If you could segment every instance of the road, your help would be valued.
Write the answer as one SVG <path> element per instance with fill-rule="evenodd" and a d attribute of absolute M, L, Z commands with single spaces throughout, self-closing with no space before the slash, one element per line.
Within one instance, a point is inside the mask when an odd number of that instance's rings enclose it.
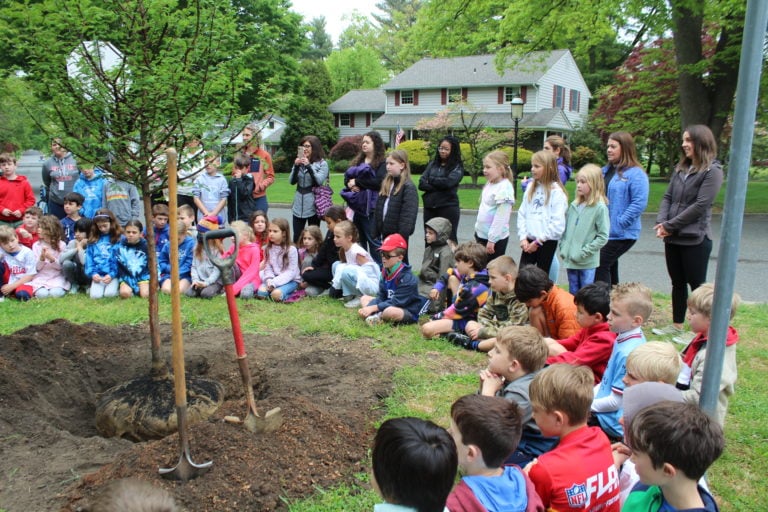
<path fill-rule="evenodd" d="M 758 284 L 765 283 L 765 274 L 768 270 L 768 215 L 746 215 L 744 220 L 736 274 L 735 290 L 739 293 L 744 301 L 757 302 L 768 302 L 768 286 Z M 644 214 L 643 219 L 643 228 L 641 237 L 632 249 L 620 259 L 620 277 L 622 281 L 640 281 L 658 292 L 671 293 L 671 287 L 664 260 L 663 243 L 655 237 L 652 227 L 655 219 L 655 214 Z M 26 152 L 19 161 L 18 172 L 28 177 L 37 196 L 41 183 L 41 165 L 40 154 L 36 152 Z M 422 260 L 424 234 L 420 212 L 417 222 L 416 232 L 411 238 L 412 247 L 408 254 L 417 271 Z M 713 215 L 714 247 L 708 271 L 708 281 L 714 280 L 718 254 L 722 215 Z M 473 228 L 476 215 L 473 210 L 462 211 L 458 234 L 460 240 L 470 240 L 473 236 Z M 273 205 L 269 212 L 272 217 L 291 218 L 290 208 L 286 205 Z M 561 269 L 558 283 L 567 284 L 565 270 Z M 509 248 L 508 253 L 518 260 L 520 253 Z M 511 226 L 516 224 L 516 213 L 512 213 Z M 288 179 L 281 175 L 277 179 Z"/>

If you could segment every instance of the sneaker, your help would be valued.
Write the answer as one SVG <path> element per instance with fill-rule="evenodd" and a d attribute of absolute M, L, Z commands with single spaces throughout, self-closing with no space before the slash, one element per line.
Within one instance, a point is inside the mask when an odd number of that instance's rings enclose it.
<path fill-rule="evenodd" d="M 0 302 L 4 302 L 5 298 L 5 296 L 1 294 L 0 295 Z"/>
<path fill-rule="evenodd" d="M 339 301 L 340 300 L 345 303 L 350 301 L 355 298 L 355 295 L 349 294 L 351 295 L 344 295 L 339 297 Z"/>
<path fill-rule="evenodd" d="M 343 294 L 342 290 L 331 287 L 328 291 L 330 293 L 328 293 L 331 298 L 338 298 L 338 299 L 342 298 Z"/>
<path fill-rule="evenodd" d="M 679 335 L 672 338 L 672 342 L 682 345 L 688 345 L 695 337 L 695 333 L 691 332 L 684 332 Z"/>
<path fill-rule="evenodd" d="M 305 288 L 305 292 L 307 296 L 314 297 L 321 295 L 323 293 L 323 289 L 317 286 L 311 285 L 310 285 Z"/>
<path fill-rule="evenodd" d="M 472 341 L 469 336 L 463 333 L 455 332 L 449 332 L 446 337 L 451 343 L 458 346 L 465 347 Z"/>
<path fill-rule="evenodd" d="M 345 307 L 351 309 L 355 308 L 359 308 L 361 306 L 361 302 L 360 297 L 354 296 L 353 297 L 353 298 L 344 304 Z"/>
<path fill-rule="evenodd" d="M 77 294 L 79 291 L 79 285 L 75 284 L 72 284 L 69 291 L 70 294 Z"/>
<path fill-rule="evenodd" d="M 652 333 L 659 336 L 674 335 L 679 335 L 683 333 L 683 329 L 677 327 L 671 324 L 663 328 L 653 328 Z"/>
<path fill-rule="evenodd" d="M 380 313 L 376 313 L 369 316 L 365 319 L 366 323 L 370 326 L 374 326 L 379 324 L 383 321 Z"/>

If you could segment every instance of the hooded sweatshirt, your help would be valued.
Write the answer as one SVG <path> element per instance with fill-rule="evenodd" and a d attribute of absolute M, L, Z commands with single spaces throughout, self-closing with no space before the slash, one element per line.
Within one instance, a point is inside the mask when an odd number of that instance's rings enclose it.
<path fill-rule="evenodd" d="M 450 512 L 512 512 L 543 511 L 544 507 L 532 484 L 526 475 L 516 466 L 505 466 L 502 475 L 494 477 L 478 476 L 465 476 L 449 495 L 446 505 Z"/>
<path fill-rule="evenodd" d="M 27 208 L 35 205 L 35 197 L 30 184 L 25 176 L 17 175 L 11 180 L 0 174 L 0 220 L 11 223 L 20 222 L 22 218 L 2 215 L 2 210 L 6 208 L 12 211 L 16 211 L 25 212 Z"/>
<path fill-rule="evenodd" d="M 701 393 L 707 344 L 707 333 L 699 333 L 682 352 L 683 365 L 676 385 L 678 389 L 682 390 L 684 401 L 688 403 L 698 403 Z M 734 328 L 729 326 L 726 337 L 726 346 L 723 359 L 723 367 L 720 382 L 717 409 L 717 419 L 721 426 L 724 424 L 729 398 L 734 392 L 734 386 L 737 378 L 736 345 L 739 339 L 738 333 Z"/>
<path fill-rule="evenodd" d="M 101 169 L 95 168 L 93 176 L 89 179 L 81 172 L 79 179 L 74 183 L 73 192 L 80 193 L 85 198 L 80 212 L 84 217 L 93 218 L 97 210 L 102 207 L 103 203 L 104 175 Z"/>
<path fill-rule="evenodd" d="M 660 510 L 665 506 L 664 510 L 675 510 L 666 501 L 661 490 L 658 486 L 647 486 L 639 482 L 633 489 L 621 510 L 624 512 L 656 512 Z M 699 494 L 704 504 L 704 507 L 688 509 L 683 512 L 718 512 L 718 507 L 713 497 L 703 488 L 700 485 L 698 488 Z"/>
<path fill-rule="evenodd" d="M 48 192 L 48 201 L 55 203 L 59 205 L 63 205 L 63 199 L 66 194 L 73 191 L 74 185 L 80 174 L 74 156 L 70 153 L 68 153 L 60 159 L 53 156 L 46 161 L 43 165 L 42 172 L 42 178 Z"/>
<path fill-rule="evenodd" d="M 419 274 L 419 293 L 423 295 L 427 296 L 435 285 L 440 276 L 446 273 L 448 269 L 454 265 L 454 259 L 453 252 L 448 244 L 448 240 L 451 233 L 452 227 L 450 221 L 442 217 L 434 217 L 427 222 L 426 226 L 434 231 L 437 235 L 436 240 L 425 247 L 421 268 Z"/>

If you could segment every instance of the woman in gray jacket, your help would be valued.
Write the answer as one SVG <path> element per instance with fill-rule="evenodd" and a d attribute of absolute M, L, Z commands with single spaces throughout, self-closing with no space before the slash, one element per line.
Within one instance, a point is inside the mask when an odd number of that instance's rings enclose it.
<path fill-rule="evenodd" d="M 708 263 L 712 248 L 711 217 L 713 204 L 723 182 L 722 165 L 716 159 L 718 147 L 711 131 L 706 125 L 691 125 L 684 130 L 682 146 L 683 156 L 677 165 L 661 202 L 655 227 L 656 236 L 664 240 L 667 269 L 672 282 L 673 326 L 653 331 L 658 334 L 670 334 L 682 331 L 687 306 L 688 286 L 693 290 L 706 281 Z"/>
<path fill-rule="evenodd" d="M 297 156 L 289 176 L 289 183 L 297 186 L 292 205 L 293 225 L 293 240 L 296 245 L 306 224 L 320 226 L 320 221 L 315 208 L 315 198 L 312 188 L 323 184 L 329 178 L 329 168 L 327 163 L 324 159 L 324 152 L 319 138 L 310 134 L 300 139 L 300 147 L 303 151 L 303 156 Z"/>

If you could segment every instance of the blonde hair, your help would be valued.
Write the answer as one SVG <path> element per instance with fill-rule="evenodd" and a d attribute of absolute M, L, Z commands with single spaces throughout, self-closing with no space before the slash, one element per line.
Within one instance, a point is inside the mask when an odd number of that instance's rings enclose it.
<path fill-rule="evenodd" d="M 8 243 L 12 240 L 17 238 L 17 236 L 14 229 L 7 225 L 0 225 L 0 243 Z"/>
<path fill-rule="evenodd" d="M 575 198 L 576 205 L 584 203 L 587 206 L 594 206 L 600 202 L 607 204 L 608 200 L 605 194 L 605 188 L 603 176 L 601 168 L 594 164 L 586 164 L 580 169 L 576 175 L 576 181 L 582 178 L 590 188 L 589 195 L 583 199 L 577 194 Z"/>
<path fill-rule="evenodd" d="M 531 158 L 531 162 L 536 164 L 542 166 L 544 170 L 540 179 L 534 178 L 528 186 L 526 193 L 528 200 L 532 202 L 536 187 L 539 183 L 543 186 L 545 195 L 545 205 L 548 204 L 552 185 L 555 184 L 560 187 L 567 196 L 567 192 L 560 181 L 557 163 L 557 157 L 550 151 L 541 150 L 533 154 Z"/>
<path fill-rule="evenodd" d="M 569 427 L 586 423 L 594 396 L 594 376 L 592 370 L 586 366 L 577 366 L 562 363 L 552 365 L 538 372 L 530 384 L 529 395 L 532 404 L 549 412 L 559 411 L 567 415 Z"/>
<path fill-rule="evenodd" d="M 662 341 L 649 341 L 637 347 L 631 351 L 626 360 L 626 372 L 633 374 L 636 379 L 645 382 L 663 382 L 674 386 L 681 370 L 682 360 L 675 346 L 670 343 Z"/>
<path fill-rule="evenodd" d="M 358 232 L 356 226 L 351 222 L 347 220 L 344 220 L 337 223 L 334 227 L 334 232 L 338 229 L 344 237 L 351 237 L 353 243 L 356 243 L 358 240 Z M 339 258 L 342 263 L 347 263 L 346 258 L 345 252 L 343 248 L 339 247 Z"/>
<path fill-rule="evenodd" d="M 548 349 L 547 345 L 539 331 L 535 328 L 531 326 L 508 326 L 501 329 L 498 333 L 496 339 L 497 343 L 506 350 L 509 354 L 510 361 L 517 360 L 525 371 L 529 373 L 535 372 L 544 367 L 548 354 Z"/>
<path fill-rule="evenodd" d="M 251 243 L 254 238 L 254 231 L 245 221 L 237 220 L 230 223 L 230 228 L 238 234 L 240 244 L 247 243 Z"/>
<path fill-rule="evenodd" d="M 714 299 L 715 288 L 713 283 L 704 283 L 692 291 L 687 301 L 688 307 L 695 310 L 708 318 L 711 318 Z M 740 296 L 734 292 L 731 301 L 730 320 L 734 317 L 736 310 L 740 304 L 741 300 Z"/>
<path fill-rule="evenodd" d="M 407 151 L 401 150 L 393 150 L 387 157 L 387 159 L 391 158 L 397 162 L 404 165 L 397 184 L 392 188 L 395 183 L 395 178 L 387 173 L 382 183 L 379 193 L 379 195 L 385 197 L 389 196 L 391 189 L 393 195 L 399 193 L 407 181 L 412 181 L 410 168 Z"/>
<path fill-rule="evenodd" d="M 516 278 L 518 273 L 518 267 L 514 259 L 511 256 L 503 255 L 494 259 L 487 264 L 487 271 L 494 270 L 503 275 L 510 275 Z"/>
<path fill-rule="evenodd" d="M 610 302 L 621 301 L 625 304 L 628 313 L 632 316 L 640 316 L 645 321 L 648 319 L 653 311 L 653 305 L 651 291 L 648 287 L 640 283 L 633 282 L 623 283 L 615 285 L 611 292 Z"/>
<path fill-rule="evenodd" d="M 63 238 L 63 228 L 58 218 L 54 215 L 44 215 L 40 219 L 38 229 L 41 234 L 44 233 L 50 240 L 46 240 L 54 250 L 59 250 L 59 243 Z"/>
<path fill-rule="evenodd" d="M 484 162 L 487 161 L 495 166 L 503 169 L 503 174 L 502 179 L 506 179 L 512 182 L 513 174 L 509 164 L 509 157 L 504 151 L 496 150 L 489 153 L 483 158 Z"/>

